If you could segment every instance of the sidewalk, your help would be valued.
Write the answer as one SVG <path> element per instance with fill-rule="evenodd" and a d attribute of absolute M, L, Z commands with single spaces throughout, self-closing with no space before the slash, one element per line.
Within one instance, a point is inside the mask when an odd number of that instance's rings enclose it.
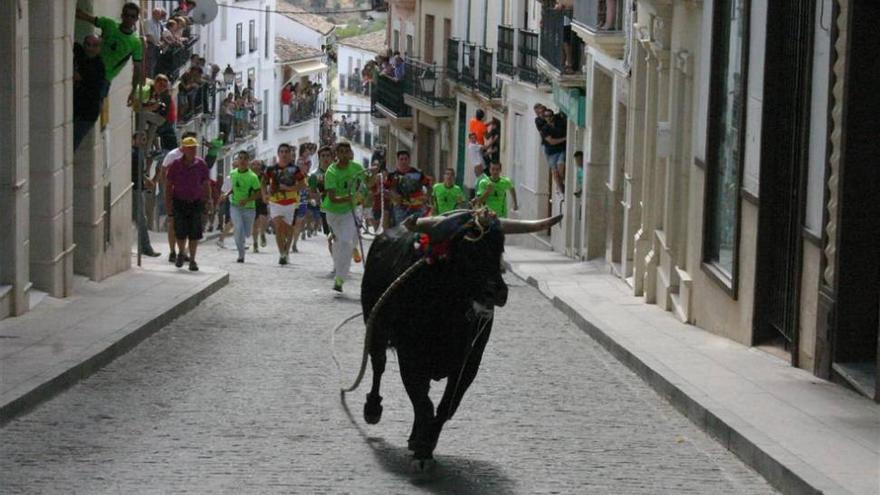
<path fill-rule="evenodd" d="M 880 406 L 837 385 L 833 385 L 764 352 L 744 346 L 679 321 L 666 312 L 633 296 L 629 287 L 600 264 L 575 261 L 556 253 L 507 245 L 505 259 L 513 273 L 537 288 L 586 332 L 640 376 L 684 414 L 756 470 L 783 493 L 880 494 Z"/>
<path fill-rule="evenodd" d="M 0 426 L 90 375 L 120 355 L 126 352 L 179 316 L 185 313 L 228 283 L 228 273 L 204 265 L 199 272 L 179 270 L 167 262 L 167 252 L 160 258 L 143 258 L 142 267 L 138 268 L 133 255 L 131 270 L 96 283 L 81 277 L 75 279 L 73 296 L 63 299 L 47 297 L 31 311 L 22 316 L 0 320 Z M 152 239 L 155 246 L 164 246 L 158 234 Z"/>

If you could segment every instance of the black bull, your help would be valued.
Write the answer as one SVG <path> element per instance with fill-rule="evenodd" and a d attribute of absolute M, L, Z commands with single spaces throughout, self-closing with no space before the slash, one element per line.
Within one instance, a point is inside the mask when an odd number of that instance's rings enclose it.
<path fill-rule="evenodd" d="M 538 221 L 499 220 L 484 213 L 464 212 L 445 217 L 431 217 L 408 222 L 408 229 L 392 229 L 377 237 L 369 252 L 362 284 L 362 307 L 366 321 L 381 296 L 408 268 L 425 255 L 418 246 L 421 233 L 428 233 L 433 261 L 422 266 L 390 293 L 375 317 L 368 346 L 373 375 L 372 385 L 364 407 L 364 419 L 371 424 L 379 423 L 382 412 L 380 386 L 386 363 L 386 348 L 396 347 L 402 382 L 414 408 L 414 421 L 407 445 L 417 460 L 431 459 L 442 427 L 454 414 L 464 394 L 476 376 L 486 344 L 491 333 L 493 308 L 504 306 L 507 299 L 507 287 L 501 275 L 501 257 L 504 250 L 504 233 L 524 233 L 545 230 L 560 220 L 561 216 Z M 430 380 L 448 379 L 444 393 L 436 411 L 429 396 Z"/>

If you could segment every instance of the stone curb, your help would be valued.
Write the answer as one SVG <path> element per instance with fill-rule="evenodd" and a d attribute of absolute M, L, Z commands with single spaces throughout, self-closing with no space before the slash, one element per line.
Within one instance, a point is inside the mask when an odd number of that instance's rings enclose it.
<path fill-rule="evenodd" d="M 105 337 L 94 345 L 97 351 L 94 355 L 81 357 L 82 361 L 62 371 L 51 369 L 50 374 L 56 374 L 41 384 L 18 397 L 0 406 L 0 428 L 12 420 L 32 410 L 43 402 L 52 398 L 78 382 L 88 377 L 133 348 L 177 318 L 187 313 L 208 297 L 227 285 L 229 281 L 229 273 L 223 272 L 213 276 L 204 282 L 193 294 L 165 309 L 147 322 L 134 322 Z"/>
<path fill-rule="evenodd" d="M 553 294 L 547 285 L 531 276 L 523 276 L 514 265 L 505 260 L 504 264 L 511 273 L 536 289 L 583 331 L 634 372 L 681 413 L 766 479 L 771 486 L 785 494 L 849 494 L 850 492 L 822 474 L 791 453 L 781 448 L 771 439 L 713 401 L 709 396 L 686 383 L 682 378 L 658 362 L 652 362 L 637 355 L 613 337 L 612 333 L 590 319 L 564 300 Z"/>

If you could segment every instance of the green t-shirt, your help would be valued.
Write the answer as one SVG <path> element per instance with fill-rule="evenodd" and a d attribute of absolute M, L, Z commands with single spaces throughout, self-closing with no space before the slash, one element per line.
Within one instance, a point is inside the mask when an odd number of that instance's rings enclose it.
<path fill-rule="evenodd" d="M 357 192 L 359 182 L 363 180 L 364 172 L 363 166 L 359 162 L 351 161 L 347 167 L 343 169 L 337 167 L 336 161 L 330 166 L 325 173 L 324 180 L 324 186 L 326 191 L 334 191 L 337 196 L 353 195 Z M 335 203 L 331 202 L 329 194 L 326 194 L 322 202 L 322 210 L 328 213 L 343 214 L 352 211 L 354 203 Z"/>
<path fill-rule="evenodd" d="M 219 151 L 223 148 L 224 144 L 223 140 L 218 137 L 214 139 L 209 142 L 209 148 L 207 152 L 207 156 L 218 157 Z"/>
<path fill-rule="evenodd" d="M 260 178 L 251 170 L 242 173 L 236 168 L 230 174 L 230 179 L 232 184 L 231 205 L 238 206 L 240 201 L 249 197 L 261 188 Z M 255 209 L 255 201 L 252 200 L 245 204 L 244 207 L 250 209 Z"/>
<path fill-rule="evenodd" d="M 444 183 L 438 183 L 433 186 L 433 195 L 436 208 L 435 214 L 442 214 L 455 209 L 458 204 L 465 202 L 464 194 L 460 186 L 454 185 L 450 188 Z"/>
<path fill-rule="evenodd" d="M 507 217 L 507 192 L 513 188 L 513 182 L 507 177 L 501 176 L 497 182 L 487 176 L 479 181 L 477 188 L 477 197 L 482 196 L 485 192 L 490 184 L 492 185 L 492 192 L 485 198 L 485 203 L 488 208 L 502 218 Z"/>
<path fill-rule="evenodd" d="M 130 57 L 136 62 L 142 61 L 143 57 L 142 45 L 136 30 L 130 34 L 123 33 L 120 29 L 120 23 L 107 17 L 96 17 L 95 26 L 101 29 L 102 45 L 101 56 L 105 66 L 107 82 L 111 82 L 120 72 Z"/>

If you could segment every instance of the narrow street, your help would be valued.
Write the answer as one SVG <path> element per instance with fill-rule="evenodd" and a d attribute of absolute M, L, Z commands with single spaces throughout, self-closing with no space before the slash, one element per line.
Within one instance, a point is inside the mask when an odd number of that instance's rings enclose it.
<path fill-rule="evenodd" d="M 456 416 L 445 428 L 436 451 L 437 471 L 424 478 L 411 474 L 406 444 L 412 413 L 391 355 L 384 385 L 385 411 L 381 424 L 367 427 L 361 416 L 366 384 L 340 402 L 339 387 L 354 380 L 362 349 L 363 327 L 360 319 L 339 331 L 335 350 L 343 367 L 341 377 L 333 362 L 330 331 L 340 320 L 360 310 L 358 299 L 360 273 L 346 285 L 343 298 L 331 292 L 330 261 L 323 235 L 300 243 L 301 253 L 292 255 L 290 266 L 279 267 L 271 236 L 265 253 L 249 254 L 245 265 L 236 264 L 232 238 L 222 250 L 210 240 L 201 247 L 199 264 L 220 266 L 231 273 L 229 286 L 90 378 L 0 430 L 0 485 L 2 493 L 410 493 L 489 494 L 497 493 L 740 494 L 774 493 L 763 479 L 692 424 L 550 305 L 538 292 L 509 274 L 510 296 L 508 306 L 497 311 L 495 327 L 480 372 Z M 442 382 L 431 393 L 438 398 Z"/>

